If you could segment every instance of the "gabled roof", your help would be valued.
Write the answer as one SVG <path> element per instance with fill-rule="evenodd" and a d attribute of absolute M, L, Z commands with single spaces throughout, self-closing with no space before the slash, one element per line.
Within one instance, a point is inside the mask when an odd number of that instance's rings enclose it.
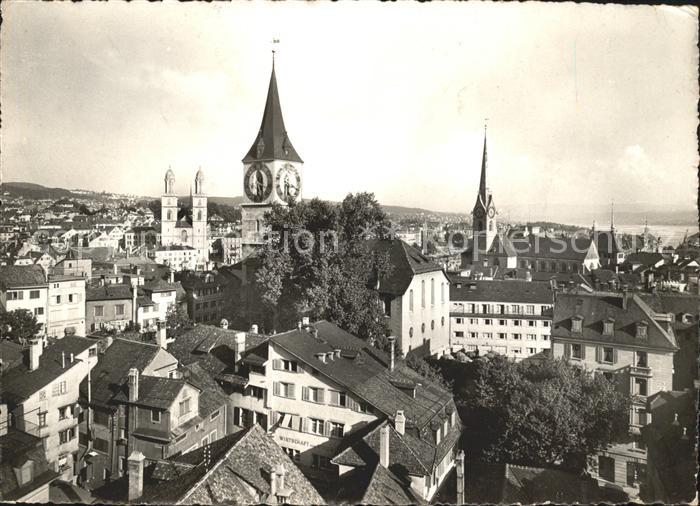
<path fill-rule="evenodd" d="M 153 360 L 161 348 L 152 344 L 117 338 L 105 351 L 91 372 L 91 389 L 92 403 L 106 407 L 110 405 L 115 396 L 123 390 L 128 378 L 129 369 L 135 368 L 141 373 Z M 80 386 L 81 397 L 87 400 L 87 382 L 85 379 Z"/>
<path fill-rule="evenodd" d="M 86 301 L 120 300 L 131 300 L 133 296 L 131 286 L 124 284 L 109 284 L 101 286 L 86 289 Z"/>
<path fill-rule="evenodd" d="M 20 500 L 35 490 L 59 477 L 59 473 L 53 471 L 47 462 L 42 442 L 40 438 L 18 430 L 13 427 L 9 427 L 6 434 L 0 436 L 0 454 L 2 458 L 0 462 L 0 497 L 3 502 Z M 32 481 L 24 485 L 19 484 L 14 468 L 20 467 L 29 460 L 33 461 Z"/>
<path fill-rule="evenodd" d="M 393 371 L 388 370 L 388 355 L 329 322 L 321 321 L 312 325 L 310 329 L 298 329 L 270 337 L 270 344 L 278 346 L 328 378 L 333 382 L 342 386 L 378 411 L 393 417 L 397 410 L 403 410 L 409 423 L 419 428 L 425 427 L 449 406 L 454 404 L 450 392 L 427 380 L 411 369 L 402 361 L 397 361 Z M 316 358 L 316 353 L 328 353 L 340 348 L 341 356 L 325 363 Z M 415 396 L 396 386 L 398 382 L 415 385 Z M 313 327 L 318 331 L 316 338 L 312 334 Z"/>
<path fill-rule="evenodd" d="M 383 276 L 379 281 L 379 292 L 400 296 L 405 293 L 412 280 L 414 275 L 431 272 L 441 272 L 442 268 L 425 256 L 418 250 L 400 239 L 371 239 L 366 242 L 369 249 L 374 252 L 388 255 L 390 264 L 392 268 L 388 275 Z"/>
<path fill-rule="evenodd" d="M 608 257 L 615 256 L 616 254 L 624 251 L 619 242 L 617 235 L 614 231 L 594 231 L 592 234 L 592 238 L 596 244 L 598 252 L 601 257 Z"/>
<path fill-rule="evenodd" d="M 260 160 L 282 160 L 303 163 L 290 141 L 284 124 L 275 73 L 273 66 L 269 84 L 267 97 L 260 128 L 251 147 L 243 160 L 244 163 Z"/>
<path fill-rule="evenodd" d="M 271 489 L 267 473 L 276 466 L 282 465 L 285 470 L 285 486 L 291 493 L 285 502 L 292 504 L 324 504 L 323 499 L 296 465 L 268 434 L 257 423 L 249 428 L 220 439 L 206 446 L 182 455 L 175 456 L 168 460 L 161 460 L 145 468 L 143 495 L 137 502 L 155 504 L 252 504 L 274 501 L 269 497 Z M 122 477 L 100 491 L 105 494 L 101 498 L 124 503 L 128 488 L 128 477 Z"/>
<path fill-rule="evenodd" d="M 170 407 L 184 387 L 186 383 L 199 390 L 195 385 L 183 378 L 169 378 L 140 375 L 138 387 L 138 397 L 134 402 L 128 401 L 134 404 L 162 409 L 166 409 Z M 124 392 L 120 392 L 117 397 L 125 402 L 127 402 Z"/>
<path fill-rule="evenodd" d="M 77 359 L 71 363 L 69 358 L 71 354 L 76 355 L 83 352 L 89 348 L 97 345 L 96 341 L 82 337 L 74 336 L 65 336 L 44 349 L 39 359 L 39 366 L 35 371 L 30 371 L 26 363 L 19 364 L 8 370 L 2 375 L 0 383 L 0 395 L 4 402 L 8 402 L 18 404 L 43 388 L 49 385 L 79 363 Z M 64 363 L 63 354 L 65 354 L 65 367 Z"/>
<path fill-rule="evenodd" d="M 552 338 L 567 338 L 603 344 L 611 343 L 635 347 L 652 348 L 664 351 L 674 351 L 678 349 L 673 331 L 665 328 L 654 319 L 654 312 L 637 294 L 627 294 L 600 292 L 592 293 L 557 293 L 552 328 Z M 610 336 L 603 333 L 603 321 L 611 316 L 614 320 L 614 333 Z M 578 315 L 583 316 L 582 332 L 579 334 L 572 331 L 572 318 Z M 639 321 L 647 325 L 647 339 L 636 338 L 636 328 Z M 626 309 L 623 301 L 627 297 Z"/>
<path fill-rule="evenodd" d="M 13 266 L 0 266 L 0 289 L 4 289 L 24 287 L 35 287 L 47 285 L 43 268 L 39 265 Z"/>
<path fill-rule="evenodd" d="M 380 465 L 378 461 L 369 465 L 358 467 L 340 476 L 336 485 L 337 492 L 335 502 L 341 504 L 384 504 L 403 505 L 426 504 L 425 500 L 411 489 L 410 482 L 405 478 L 400 477 L 401 472 L 397 469 L 396 473 Z"/>
<path fill-rule="evenodd" d="M 549 284 L 541 282 L 532 282 L 517 280 L 472 280 L 456 281 L 454 277 L 450 287 L 450 301 L 475 301 L 512 303 L 528 303 L 549 304 L 553 303 L 553 294 Z"/>

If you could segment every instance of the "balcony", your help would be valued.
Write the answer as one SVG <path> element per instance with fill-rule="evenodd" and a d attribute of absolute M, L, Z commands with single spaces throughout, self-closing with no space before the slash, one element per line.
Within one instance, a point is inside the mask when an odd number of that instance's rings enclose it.
<path fill-rule="evenodd" d="M 652 369 L 650 367 L 642 366 L 630 366 L 630 375 L 640 376 L 648 378 L 651 378 L 653 375 Z"/>

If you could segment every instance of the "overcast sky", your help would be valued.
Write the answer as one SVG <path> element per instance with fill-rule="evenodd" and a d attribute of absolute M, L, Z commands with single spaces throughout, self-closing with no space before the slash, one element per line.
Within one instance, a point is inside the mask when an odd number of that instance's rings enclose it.
<path fill-rule="evenodd" d="M 25 2 L 2 2 L 1 61 L 2 136 L 0 157 L 6 181 L 27 181 L 53 186 L 160 195 L 164 172 L 172 165 L 180 192 L 187 194 L 198 165 L 204 169 L 209 195 L 242 195 L 242 163 L 259 127 L 271 68 L 271 39 L 279 38 L 276 68 L 285 121 L 290 138 L 304 161 L 304 196 L 339 200 L 348 192 L 373 191 L 382 203 L 464 212 L 471 210 L 478 185 L 484 118 L 489 118 L 489 184 L 500 207 L 532 204 L 534 214 L 561 207 L 630 202 L 695 209 L 697 182 L 697 10 L 672 7 L 518 3 L 277 3 L 185 4 Z"/>

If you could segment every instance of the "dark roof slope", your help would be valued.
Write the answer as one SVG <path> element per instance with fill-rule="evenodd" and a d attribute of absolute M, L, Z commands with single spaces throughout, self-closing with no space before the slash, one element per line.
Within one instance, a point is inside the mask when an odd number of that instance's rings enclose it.
<path fill-rule="evenodd" d="M 294 148 L 289 138 L 284 124 L 275 73 L 273 66 L 269 84 L 267 98 L 259 131 L 251 147 L 243 160 L 244 163 L 260 160 L 283 160 L 302 163 L 301 159 Z"/>
<path fill-rule="evenodd" d="M 44 271 L 42 267 L 38 265 L 16 266 L 0 266 L 0 288 L 5 289 L 16 287 L 26 287 L 45 286 L 47 284 Z"/>
<path fill-rule="evenodd" d="M 131 300 L 133 296 L 131 286 L 124 284 L 109 284 L 101 286 L 86 289 L 86 301 L 118 300 L 124 300 L 126 299 Z"/>
<path fill-rule="evenodd" d="M 162 409 L 168 409 L 176 399 L 187 381 L 183 378 L 167 378 L 141 375 L 139 378 L 138 391 L 138 399 L 132 403 Z M 118 398 L 126 402 L 128 399 L 124 393 L 120 391 Z"/>
<path fill-rule="evenodd" d="M 10 427 L 5 435 L 0 436 L 0 454 L 2 458 L 0 462 L 0 501 L 15 501 L 44 485 L 61 476 L 49 466 L 45 456 L 42 439 Z M 20 486 L 14 468 L 21 466 L 29 460 L 33 460 L 33 467 L 32 480 L 27 484 Z"/>
<path fill-rule="evenodd" d="M 478 301 L 528 303 L 548 304 L 553 302 L 553 294 L 549 283 L 523 281 L 519 280 L 464 280 L 450 284 L 450 301 Z"/>
<path fill-rule="evenodd" d="M 75 360 L 71 363 L 69 358 L 71 354 L 76 355 L 97 344 L 94 340 L 76 336 L 65 336 L 43 350 L 39 360 L 39 366 L 35 371 L 30 371 L 27 363 L 21 363 L 3 373 L 0 383 L 0 396 L 4 402 L 19 403 L 57 379 L 74 366 L 78 365 L 79 361 Z M 65 367 L 63 357 L 65 353 Z"/>
<path fill-rule="evenodd" d="M 91 387 L 92 403 L 106 407 L 109 406 L 114 397 L 122 390 L 128 378 L 129 368 L 135 368 L 141 373 L 152 361 L 160 349 L 157 345 L 141 342 L 116 338 L 105 351 L 91 372 Z M 80 384 L 81 397 L 87 399 L 87 379 Z"/>
<path fill-rule="evenodd" d="M 342 504 L 386 504 L 401 505 L 426 504 L 425 500 L 411 489 L 409 479 L 399 477 L 400 472 L 396 473 L 383 467 L 377 462 L 369 465 L 358 467 L 340 476 L 336 486 L 337 490 L 336 502 Z"/>
<path fill-rule="evenodd" d="M 442 268 L 425 256 L 418 250 L 399 239 L 373 239 L 367 241 L 367 246 L 371 251 L 382 254 L 387 254 L 392 268 L 390 273 L 379 280 L 379 291 L 393 295 L 403 295 L 412 281 L 414 275 L 430 272 L 441 272 Z"/>
<path fill-rule="evenodd" d="M 618 253 L 623 251 L 623 249 L 620 245 L 617 235 L 612 231 L 595 231 L 592 238 L 596 244 L 598 252 L 601 257 L 609 257 L 614 256 Z"/>
<path fill-rule="evenodd" d="M 552 337 L 580 339 L 603 344 L 612 343 L 637 347 L 642 346 L 667 351 L 677 351 L 677 345 L 673 332 L 660 325 L 654 318 L 654 312 L 637 294 L 628 294 L 596 292 L 592 293 L 557 293 L 554 311 Z M 614 318 L 614 333 L 610 336 L 603 334 L 603 321 L 609 318 Z M 646 339 L 636 338 L 636 326 L 638 322 L 645 322 L 648 326 Z M 583 316 L 582 331 L 579 335 L 572 331 L 572 320 L 573 316 Z M 623 303 L 625 296 L 627 300 L 627 308 Z"/>

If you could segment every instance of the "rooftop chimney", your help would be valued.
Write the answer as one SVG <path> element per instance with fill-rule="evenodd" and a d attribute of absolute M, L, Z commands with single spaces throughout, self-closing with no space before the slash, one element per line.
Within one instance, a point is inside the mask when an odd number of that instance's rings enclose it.
<path fill-rule="evenodd" d="M 138 324 L 137 323 L 138 309 L 137 300 L 138 290 L 136 286 L 132 286 L 132 320 L 134 325 Z"/>
<path fill-rule="evenodd" d="M 228 320 L 224 318 L 220 320 L 220 327 L 225 330 L 227 330 L 229 326 Z"/>
<path fill-rule="evenodd" d="M 457 481 L 456 486 L 457 492 L 457 496 L 456 500 L 457 504 L 465 504 L 464 491 L 464 463 L 465 455 L 463 450 L 460 450 L 457 454 L 455 459 L 456 475 Z"/>
<path fill-rule="evenodd" d="M 157 327 L 156 342 L 158 346 L 164 349 L 167 349 L 167 330 L 165 321 L 157 320 Z"/>
<path fill-rule="evenodd" d="M 309 317 L 305 316 L 306 317 L 302 317 L 302 326 L 307 327 L 305 326 L 309 326 L 310 322 Z"/>
<path fill-rule="evenodd" d="M 242 358 L 243 352 L 245 351 L 246 341 L 246 332 L 236 332 L 235 337 L 234 347 L 235 361 L 236 365 Z"/>
<path fill-rule="evenodd" d="M 130 402 L 134 402 L 138 400 L 139 394 L 139 372 L 137 368 L 132 368 L 129 370 L 128 383 L 128 394 Z"/>
<path fill-rule="evenodd" d="M 175 282 L 174 275 L 174 270 L 171 269 L 169 272 L 169 281 L 171 284 Z"/>
<path fill-rule="evenodd" d="M 394 336 L 389 336 L 388 338 L 390 345 L 390 351 L 389 370 L 392 371 L 394 370 L 395 362 L 395 345 L 396 337 Z"/>
<path fill-rule="evenodd" d="M 258 334 L 258 326 L 257 324 L 253 324 L 252 326 L 251 324 L 250 332 L 253 334 Z"/>
<path fill-rule="evenodd" d="M 320 352 L 322 353 L 317 353 L 315 354 L 316 358 L 320 360 L 321 362 L 326 363 L 326 353 L 324 352 Z"/>
<path fill-rule="evenodd" d="M 61 362 L 62 368 L 65 368 L 66 364 L 66 358 L 65 353 L 63 350 L 61 353 Z"/>
<path fill-rule="evenodd" d="M 29 350 L 29 370 L 32 371 L 36 370 L 39 367 L 40 357 L 43 351 L 43 344 L 41 338 L 35 338 L 30 341 Z"/>
<path fill-rule="evenodd" d="M 380 430 L 380 448 L 379 452 L 380 464 L 383 467 L 388 469 L 390 461 L 389 457 L 390 453 L 390 428 L 388 424 L 385 424 Z"/>
<path fill-rule="evenodd" d="M 9 426 L 10 421 L 8 408 L 7 404 L 0 404 L 0 436 L 7 434 Z"/>
<path fill-rule="evenodd" d="M 133 451 L 128 459 L 128 501 L 131 502 L 138 500 L 143 494 L 143 476 L 145 456 L 139 451 Z"/>
<path fill-rule="evenodd" d="M 401 435 L 405 435 L 405 431 L 406 419 L 403 410 L 397 410 L 395 417 L 395 428 L 397 432 Z"/>

